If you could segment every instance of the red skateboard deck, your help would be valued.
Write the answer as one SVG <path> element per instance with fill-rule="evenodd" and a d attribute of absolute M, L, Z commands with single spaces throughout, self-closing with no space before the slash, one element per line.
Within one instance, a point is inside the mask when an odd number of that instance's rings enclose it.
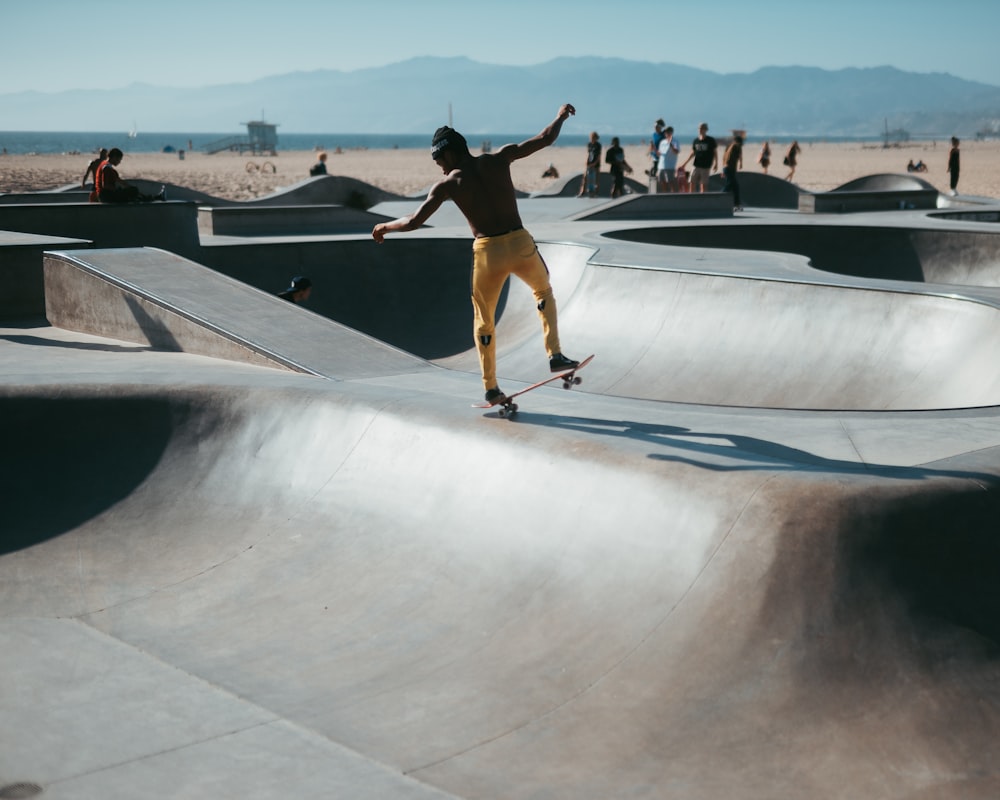
<path fill-rule="evenodd" d="M 495 402 L 474 403 L 471 407 L 485 409 L 500 406 L 497 413 L 502 417 L 511 417 L 518 411 L 518 405 L 512 401 L 519 396 L 542 386 L 562 379 L 564 389 L 569 389 L 582 383 L 582 379 L 575 374 L 591 362 L 595 355 L 591 354 L 580 362 L 577 366 L 572 369 L 554 374 L 547 378 L 511 394 L 502 396 Z"/>

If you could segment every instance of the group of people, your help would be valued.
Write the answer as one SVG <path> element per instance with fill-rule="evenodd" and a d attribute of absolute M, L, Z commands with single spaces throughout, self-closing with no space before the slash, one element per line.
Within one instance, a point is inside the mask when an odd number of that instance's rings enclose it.
<path fill-rule="evenodd" d="M 690 153 L 683 162 L 678 164 L 681 148 L 674 136 L 674 127 L 666 125 L 661 118 L 655 121 L 649 152 L 653 162 L 649 175 L 656 178 L 656 192 L 707 192 L 711 175 L 719 170 L 718 140 L 708 134 L 709 126 L 704 121 L 699 125 L 698 136 L 692 141 Z M 722 158 L 722 170 L 725 181 L 724 191 L 733 193 L 735 210 L 742 210 L 738 176 L 738 171 L 743 168 L 742 153 L 743 137 L 737 134 L 724 151 Z M 688 178 L 687 166 L 690 162 L 692 167 Z"/>
<path fill-rule="evenodd" d="M 145 195 L 136 187 L 122 180 L 117 170 L 125 155 L 118 147 L 109 149 L 101 148 L 98 157 L 89 162 L 80 185 L 85 189 L 89 179 L 93 175 L 93 187 L 89 196 L 89 202 L 114 203 L 147 202 L 166 199 L 165 188 L 161 186 L 160 192 L 155 195 Z"/>
<path fill-rule="evenodd" d="M 585 164 L 578 197 L 596 197 L 598 193 L 601 164 L 602 147 L 598 132 L 591 132 L 587 148 L 587 156 Z M 633 173 L 633 168 L 628 163 L 618 137 L 613 137 L 611 145 L 605 153 L 604 162 L 608 167 L 612 179 L 611 198 L 621 197 L 625 192 L 625 175 Z M 550 171 L 555 169 L 550 164 Z"/>
<path fill-rule="evenodd" d="M 802 149 L 796 139 L 791 144 L 787 150 L 783 160 L 784 165 L 789 167 L 789 172 L 786 176 L 786 180 L 791 181 L 794 176 L 797 164 L 797 159 Z M 771 162 L 771 150 L 769 141 L 765 140 L 757 157 L 757 161 L 761 166 L 764 174 L 768 174 L 768 169 Z"/>

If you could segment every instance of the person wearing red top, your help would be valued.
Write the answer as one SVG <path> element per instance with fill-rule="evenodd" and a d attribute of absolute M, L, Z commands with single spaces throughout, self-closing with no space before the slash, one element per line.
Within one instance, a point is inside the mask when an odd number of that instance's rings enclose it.
<path fill-rule="evenodd" d="M 123 152 L 118 148 L 113 148 L 109 151 L 107 160 L 101 163 L 97 169 L 95 180 L 95 190 L 101 203 L 149 202 L 155 200 L 165 200 L 165 187 L 161 187 L 160 192 L 154 196 L 141 194 L 137 187 L 133 186 L 122 180 L 116 168 L 121 162 L 123 158 Z"/>

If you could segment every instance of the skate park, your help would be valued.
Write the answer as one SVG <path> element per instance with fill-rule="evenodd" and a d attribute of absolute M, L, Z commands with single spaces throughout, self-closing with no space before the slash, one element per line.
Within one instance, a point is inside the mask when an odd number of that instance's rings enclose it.
<path fill-rule="evenodd" d="M 36 784 L 45 798 L 176 796 L 631 798 L 996 797 L 999 787 L 1000 682 L 996 521 L 1000 506 L 1000 201 L 926 195 L 927 187 L 907 176 L 874 176 L 805 205 L 782 180 L 745 181 L 745 211 L 734 216 L 729 196 L 523 197 L 520 211 L 552 273 L 564 349 L 575 358 L 597 354 L 574 391 L 545 387 L 524 396 L 514 420 L 469 407 L 482 396 L 468 294 L 470 235 L 456 208 L 444 206 L 425 229 L 376 245 L 362 228 L 412 210 L 414 198 L 376 197 L 362 210 L 316 190 L 259 203 L 265 216 L 216 230 L 212 204 L 202 197 L 131 209 L 0 202 L 0 304 L 5 503 L 0 602 L 8 737 L 0 759 L 0 784 Z M 531 293 L 515 280 L 502 298 L 497 333 L 500 385 L 509 392 L 544 377 L 546 363 Z M 274 296 L 293 274 L 310 274 L 316 290 L 304 309 Z"/>

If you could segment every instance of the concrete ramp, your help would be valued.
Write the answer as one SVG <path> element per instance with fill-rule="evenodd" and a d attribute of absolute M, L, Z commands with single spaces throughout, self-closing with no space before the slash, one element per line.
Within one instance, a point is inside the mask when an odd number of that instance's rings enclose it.
<path fill-rule="evenodd" d="M 424 391 L 405 396 L 374 385 L 272 377 L 188 362 L 186 388 L 176 388 L 166 363 L 141 387 L 87 385 L 67 371 L 61 391 L 7 387 L 0 396 L 1 482 L 19 500 L 5 512 L 7 554 L 0 558 L 4 674 L 20 676 L 3 709 L 18 725 L 0 752 L 0 774 L 36 777 L 54 797 L 160 796 L 163 785 L 187 794 L 273 798 L 277 781 L 298 796 L 583 798 L 684 796 L 690 798 L 907 797 L 944 788 L 975 798 L 995 796 L 998 691 L 983 636 L 996 636 L 997 597 L 970 566 L 995 548 L 996 478 L 969 463 L 905 469 L 816 462 L 738 432 L 722 419 L 653 422 L 641 409 L 573 403 L 556 416 L 526 414 L 522 424 L 485 420 Z M 905 601 L 919 586 L 921 606 Z"/>
<path fill-rule="evenodd" d="M 183 186 L 142 179 L 130 179 L 130 183 L 140 188 L 144 193 L 155 194 L 164 186 L 169 199 L 193 202 L 205 207 L 253 207 L 272 206 L 343 205 L 358 209 L 366 209 L 378 203 L 403 199 L 401 196 L 356 179 L 340 176 L 327 175 L 304 179 L 269 194 L 249 200 L 241 201 L 221 198 Z"/>

